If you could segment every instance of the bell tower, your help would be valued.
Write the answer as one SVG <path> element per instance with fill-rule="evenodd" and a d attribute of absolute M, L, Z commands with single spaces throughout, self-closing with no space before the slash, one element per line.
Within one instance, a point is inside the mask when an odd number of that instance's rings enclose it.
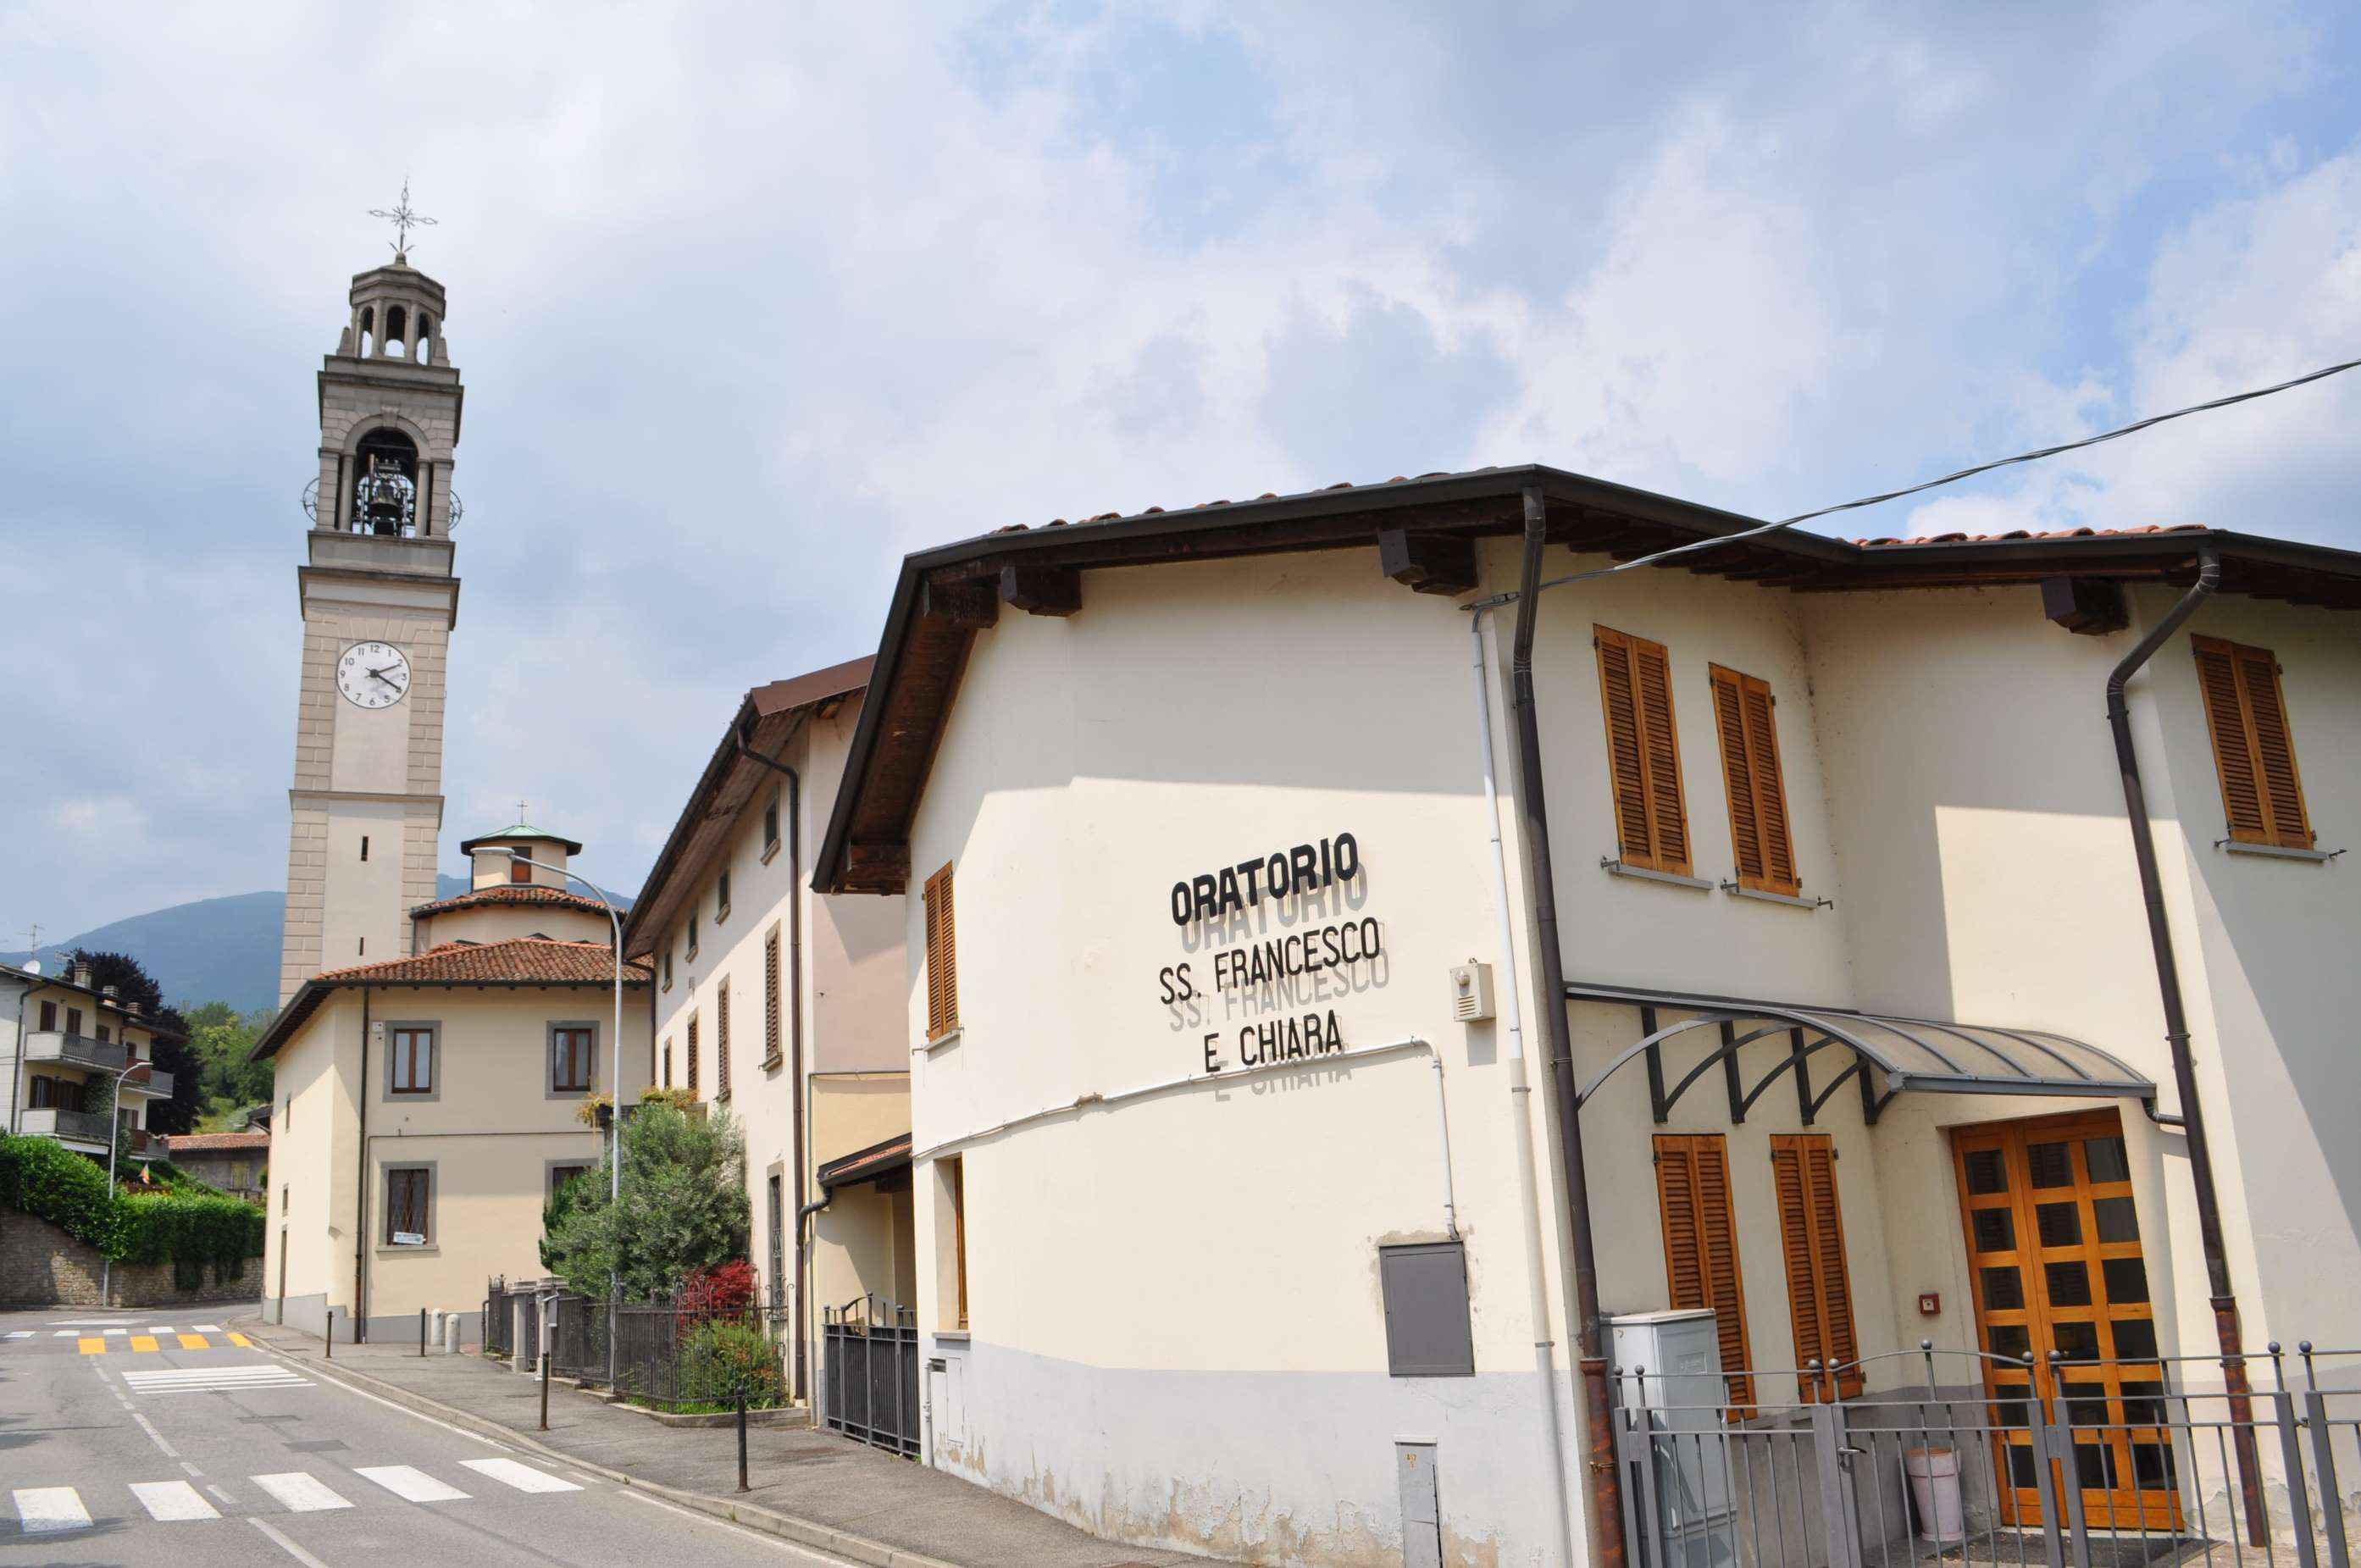
<path fill-rule="evenodd" d="M 280 1001 L 319 970 L 400 958 L 410 951 L 409 909 L 434 899 L 442 810 L 441 773 L 446 646 L 458 602 L 452 535 L 462 511 L 451 485 L 464 392 L 444 336 L 445 289 L 409 264 L 405 237 L 412 224 L 406 190 L 393 218 L 403 239 L 390 262 L 352 279 L 347 320 L 318 375 L 319 472 L 304 499 L 311 523 L 297 583 L 304 630 L 294 767 Z"/>

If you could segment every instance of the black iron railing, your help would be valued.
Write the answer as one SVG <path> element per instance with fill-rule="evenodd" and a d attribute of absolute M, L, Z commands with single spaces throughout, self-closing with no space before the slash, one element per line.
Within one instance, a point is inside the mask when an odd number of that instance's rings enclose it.
<path fill-rule="evenodd" d="M 911 1457 L 918 1456 L 920 1441 L 918 1337 L 915 1310 L 869 1295 L 823 1310 L 821 1401 L 823 1424 L 867 1443 Z"/>
<path fill-rule="evenodd" d="M 2322 1352 L 2303 1343 L 2290 1358 L 2276 1344 L 2245 1358 L 2252 1396 L 2231 1393 L 2221 1358 L 2159 1358 L 2144 1361 L 2028 1360 L 1922 1348 L 1857 1363 L 1869 1391 L 1839 1400 L 1834 1369 L 1813 1364 L 1798 1373 L 1753 1371 L 1756 1403 L 1735 1409 L 1717 1376 L 1637 1367 L 1617 1369 L 1617 1441 L 1631 1568 L 1895 1568 L 1929 1560 L 2049 1568 L 2118 1568 L 2203 1561 L 2213 1568 L 2351 1568 L 2342 1490 L 2361 1477 L 2361 1352 Z M 2241 1450 L 2260 1454 L 2259 1486 L 2248 1486 Z"/>

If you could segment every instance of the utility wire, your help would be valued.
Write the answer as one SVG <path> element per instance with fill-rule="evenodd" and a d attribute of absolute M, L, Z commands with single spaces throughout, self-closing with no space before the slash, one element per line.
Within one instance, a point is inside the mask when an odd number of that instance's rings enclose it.
<path fill-rule="evenodd" d="M 1819 517 L 1875 505 L 1951 484 L 2007 466 L 2028 463 L 2130 435 L 2170 421 L 2272 395 L 2360 367 L 2361 358 L 2334 364 L 2277 384 L 2244 391 L 2153 416 L 2098 434 L 1976 465 L 1942 477 L 1905 488 L 1815 510 L 1731 533 L 1696 541 L 1611 565 L 1549 579 L 1536 585 L 1539 590 L 1611 576 L 1774 532 Z M 1515 601 L 1519 594 L 1509 591 L 1472 604 L 1468 609 L 1483 609 Z"/>

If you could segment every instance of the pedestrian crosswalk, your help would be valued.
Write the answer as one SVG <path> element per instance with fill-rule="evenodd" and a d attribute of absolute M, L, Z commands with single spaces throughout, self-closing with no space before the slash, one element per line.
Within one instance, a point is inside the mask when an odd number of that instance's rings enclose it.
<path fill-rule="evenodd" d="M 78 1349 L 82 1354 L 104 1354 L 127 1348 L 130 1353 L 149 1353 L 164 1348 L 200 1350 L 221 1348 L 253 1348 L 253 1342 L 242 1333 L 220 1330 L 217 1325 L 199 1325 L 195 1332 L 182 1332 L 168 1327 L 134 1331 L 109 1329 L 101 1333 L 81 1333 L 73 1330 L 59 1331 L 54 1337 L 78 1339 Z M 11 1333 L 8 1338 L 29 1337 L 24 1333 Z"/>
<path fill-rule="evenodd" d="M 212 1486 L 221 1508 L 184 1479 L 125 1483 L 128 1502 L 119 1502 L 103 1487 L 93 1486 L 87 1504 L 80 1489 L 72 1486 L 27 1487 L 11 1493 L 20 1534 L 32 1535 L 82 1530 L 108 1519 L 136 1518 L 130 1504 L 158 1524 L 194 1523 L 222 1519 L 224 1511 L 310 1513 L 351 1509 L 357 1505 L 328 1480 L 308 1470 L 254 1475 L 246 1478 L 266 1499 L 259 1508 L 243 1507 L 230 1491 Z M 464 1503 L 478 1495 L 415 1465 L 390 1464 L 355 1467 L 348 1473 L 405 1504 Z M 486 1483 L 497 1483 L 517 1492 L 535 1495 L 582 1491 L 582 1486 L 549 1471 L 511 1458 L 458 1461 L 476 1479 L 468 1483 L 480 1490 Z"/>
<path fill-rule="evenodd" d="M 290 1365 L 280 1363 L 262 1363 L 239 1365 L 216 1365 L 126 1370 L 121 1376 L 126 1386 L 134 1395 L 208 1392 L 243 1392 L 260 1388 L 310 1387 L 313 1384 Z"/>

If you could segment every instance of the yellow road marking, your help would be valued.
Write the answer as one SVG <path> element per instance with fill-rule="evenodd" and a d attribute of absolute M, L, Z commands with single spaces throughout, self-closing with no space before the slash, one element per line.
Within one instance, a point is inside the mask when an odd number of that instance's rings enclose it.
<path fill-rule="evenodd" d="M 107 1348 L 104 1337 L 80 1337 L 78 1341 L 80 1354 L 104 1354 Z"/>
<path fill-rule="evenodd" d="M 192 1350 L 211 1348 L 208 1340 L 201 1334 L 190 1333 L 181 1333 L 177 1336 L 181 1348 Z"/>
<path fill-rule="evenodd" d="M 243 1335 L 236 1332 L 231 1332 L 227 1335 L 232 1343 L 241 1348 L 252 1348 L 252 1342 Z"/>
<path fill-rule="evenodd" d="M 155 1352 L 159 1348 L 157 1340 L 153 1335 L 130 1335 L 129 1342 L 130 1349 L 136 1352 Z"/>

